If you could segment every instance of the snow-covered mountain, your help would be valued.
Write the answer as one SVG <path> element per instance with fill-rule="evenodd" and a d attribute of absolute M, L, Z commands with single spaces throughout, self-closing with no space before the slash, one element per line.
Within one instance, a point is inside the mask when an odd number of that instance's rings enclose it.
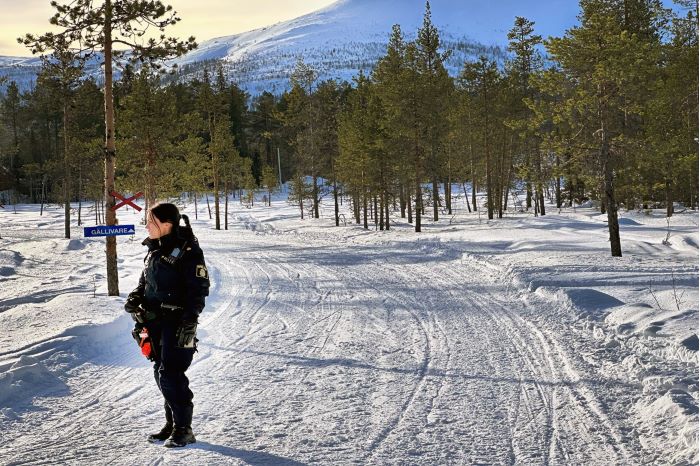
<path fill-rule="evenodd" d="M 4 93 L 8 83 L 13 80 L 18 84 L 21 90 L 27 90 L 32 87 L 36 80 L 37 73 L 41 70 L 41 59 L 37 57 L 22 57 L 0 56 L 0 77 L 6 77 L 8 82 L 0 83 L 0 93 Z"/>
<path fill-rule="evenodd" d="M 412 39 L 422 22 L 425 9 L 425 0 L 340 0 L 327 7 L 294 19 L 244 33 L 202 41 L 198 49 L 174 61 L 182 68 L 185 76 L 200 72 L 203 64 L 219 61 L 224 63 L 228 77 L 255 95 L 265 90 L 280 92 L 288 86 L 289 74 L 300 57 L 319 72 L 319 79 L 337 78 L 349 80 L 361 69 L 368 71 L 385 50 L 392 24 L 400 24 L 408 39 Z M 502 0 L 496 3 L 473 0 L 432 0 L 431 5 L 433 21 L 441 32 L 444 47 L 454 50 L 447 67 L 455 75 L 466 60 L 483 53 L 502 61 L 507 32 L 512 26 L 515 16 L 524 16 L 536 22 L 536 33 L 546 36 L 561 34 L 575 23 L 579 5 L 574 0 L 554 0 L 546 2 L 534 0 Z M 0 57 L 0 74 L 15 79 L 30 69 L 34 72 L 37 62 L 30 60 L 25 63 L 14 57 Z"/>
<path fill-rule="evenodd" d="M 299 58 L 317 70 L 321 80 L 331 78 L 349 80 L 361 70 L 368 71 L 385 52 L 392 25 L 400 24 L 408 40 L 412 39 L 422 23 L 425 10 L 425 0 L 340 0 L 327 7 L 292 20 L 240 34 L 203 41 L 198 49 L 176 60 L 179 66 L 183 66 L 186 74 L 196 71 L 201 63 L 222 60 L 229 77 L 253 94 L 267 90 L 278 92 L 288 87 L 290 73 Z M 507 0 L 499 2 L 498 6 L 477 0 L 433 0 L 431 4 L 432 18 L 441 33 L 444 48 L 454 50 L 447 66 L 452 74 L 457 74 L 465 61 L 481 54 L 491 55 L 500 61 L 504 56 L 507 32 L 512 26 L 515 16 L 525 16 L 536 21 L 538 32 L 544 36 L 560 34 L 576 22 L 577 2 L 571 1 L 544 2 Z"/>

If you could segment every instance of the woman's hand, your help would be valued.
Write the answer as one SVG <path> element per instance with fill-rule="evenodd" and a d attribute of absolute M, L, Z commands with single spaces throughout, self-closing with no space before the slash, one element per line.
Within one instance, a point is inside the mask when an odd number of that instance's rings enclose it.
<path fill-rule="evenodd" d="M 139 312 L 141 310 L 143 303 L 143 297 L 135 293 L 130 293 L 124 305 L 125 311 L 131 313 L 131 314 Z"/>
<path fill-rule="evenodd" d="M 178 327 L 176 331 L 176 344 L 178 348 L 195 348 L 195 341 L 197 325 L 197 320 L 183 320 Z"/>

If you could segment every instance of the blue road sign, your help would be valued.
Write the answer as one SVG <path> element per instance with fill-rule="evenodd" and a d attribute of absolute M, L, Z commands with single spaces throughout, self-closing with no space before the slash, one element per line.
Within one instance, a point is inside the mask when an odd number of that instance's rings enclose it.
<path fill-rule="evenodd" d="M 99 225 L 101 226 L 84 227 L 84 237 L 112 236 L 121 235 L 135 235 L 135 225 L 119 225 L 109 226 Z"/>

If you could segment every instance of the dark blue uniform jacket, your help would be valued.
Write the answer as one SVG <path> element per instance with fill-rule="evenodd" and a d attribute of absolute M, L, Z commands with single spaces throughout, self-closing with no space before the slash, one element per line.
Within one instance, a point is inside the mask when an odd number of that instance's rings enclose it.
<path fill-rule="evenodd" d="M 178 236 L 175 232 L 157 239 L 146 239 L 143 243 L 150 251 L 144 260 L 145 267 L 140 278 L 138 287 L 133 292 L 143 298 L 145 308 L 156 312 L 160 318 L 167 320 L 196 320 L 204 307 L 210 284 L 208 274 L 203 255 L 196 238 L 186 239 Z"/>

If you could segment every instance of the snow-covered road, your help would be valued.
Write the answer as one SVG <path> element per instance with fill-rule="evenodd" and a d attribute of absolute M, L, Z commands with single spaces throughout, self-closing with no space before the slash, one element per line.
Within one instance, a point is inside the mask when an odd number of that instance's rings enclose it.
<path fill-rule="evenodd" d="M 639 464 L 649 460 L 630 409 L 643 390 L 642 381 L 628 377 L 623 369 L 600 371 L 610 345 L 582 327 L 575 309 L 548 295 L 532 293 L 476 252 L 480 246 L 431 236 L 366 234 L 356 229 L 296 231 L 240 214 L 230 231 L 205 230 L 204 223 L 195 227 L 204 249 L 214 288 L 201 320 L 199 353 L 188 373 L 195 396 L 194 429 L 199 442 L 177 452 L 144 442 L 145 434 L 161 424 L 161 402 L 149 367 L 129 337 L 130 321 L 113 298 L 52 293 L 51 283 L 73 272 L 76 290 L 92 286 L 91 264 L 100 260 L 101 244 L 80 240 L 54 254 L 45 253 L 43 292 L 35 282 L 34 303 L 58 296 L 44 306 L 45 312 L 64 313 L 57 319 L 65 331 L 33 332 L 30 325 L 43 325 L 33 313 L 43 307 L 24 303 L 4 289 L 0 325 L 4 333 L 14 329 L 20 341 L 3 335 L 0 353 L 0 388 L 6 390 L 21 379 L 30 393 L 0 394 L 3 427 L 0 431 L 0 464 L 419 464 Z M 134 283 L 143 250 L 135 242 L 120 245 L 126 270 L 122 292 Z M 80 326 L 70 325 L 71 302 L 105 312 L 104 319 L 82 310 L 76 314 L 92 316 Z M 79 247 L 87 261 L 80 270 L 60 269 L 60 262 Z M 29 258 L 25 241 L 10 239 L 5 249 Z M 24 265 L 18 263 L 6 274 L 20 284 Z M 689 273 L 697 279 L 697 267 Z"/>
<path fill-rule="evenodd" d="M 290 243 L 280 250 L 274 237 L 216 245 L 232 252 L 233 259 L 217 260 L 232 255 L 210 254 L 219 285 L 238 289 L 219 304 L 213 316 L 204 322 L 210 344 L 203 345 L 203 358 L 224 351 L 229 354 L 201 361 L 192 377 L 205 379 L 201 413 L 218 413 L 202 424 L 218 427 L 217 438 L 233 432 L 234 445 L 252 441 L 255 449 L 290 452 L 297 461 L 331 464 L 346 462 L 385 464 L 389 463 L 460 464 L 488 463 L 498 458 L 517 463 L 588 462 L 600 458 L 626 460 L 626 447 L 616 448 L 622 435 L 600 410 L 594 391 L 604 387 L 584 379 L 571 368 L 562 346 L 522 317 L 526 307 L 519 299 L 504 298 L 503 284 L 468 261 L 456 269 L 448 252 L 408 249 L 413 245 L 375 246 Z M 229 392 L 218 385 L 224 374 L 231 379 Z M 224 414 L 221 407 L 240 407 Z"/>

